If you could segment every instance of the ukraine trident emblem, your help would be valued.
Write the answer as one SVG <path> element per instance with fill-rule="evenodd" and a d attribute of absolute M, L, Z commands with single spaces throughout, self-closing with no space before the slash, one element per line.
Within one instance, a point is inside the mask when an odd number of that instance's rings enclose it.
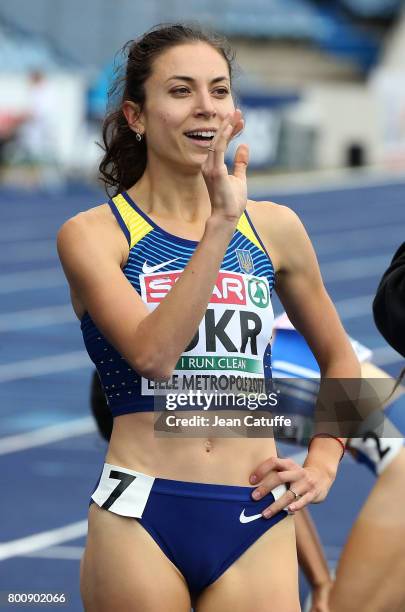
<path fill-rule="evenodd" d="M 235 251 L 238 259 L 241 271 L 247 273 L 245 274 L 250 274 L 254 272 L 254 267 L 253 260 L 251 254 L 249 250 L 236 249 Z"/>

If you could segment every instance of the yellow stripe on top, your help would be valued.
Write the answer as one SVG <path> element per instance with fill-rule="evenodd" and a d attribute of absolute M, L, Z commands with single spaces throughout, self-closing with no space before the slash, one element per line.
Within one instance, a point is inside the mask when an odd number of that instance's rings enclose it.
<path fill-rule="evenodd" d="M 252 229 L 252 228 L 244 212 L 238 222 L 236 229 L 241 233 L 258 248 L 263 252 L 265 252 Z"/>
<path fill-rule="evenodd" d="M 136 212 L 121 194 L 120 194 L 112 199 L 118 210 L 130 234 L 131 243 L 130 244 L 130 249 L 135 245 L 153 229 L 153 226 L 148 223 L 140 214 Z"/>

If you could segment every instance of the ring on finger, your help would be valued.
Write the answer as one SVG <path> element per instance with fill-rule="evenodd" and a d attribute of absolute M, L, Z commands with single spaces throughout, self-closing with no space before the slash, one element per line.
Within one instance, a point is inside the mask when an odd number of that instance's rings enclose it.
<path fill-rule="evenodd" d="M 215 152 L 215 149 L 211 147 L 208 147 L 208 150 L 214 152 Z"/>
<path fill-rule="evenodd" d="M 302 496 L 297 493 L 290 487 L 289 490 L 294 496 L 294 501 L 296 501 L 302 497 Z"/>

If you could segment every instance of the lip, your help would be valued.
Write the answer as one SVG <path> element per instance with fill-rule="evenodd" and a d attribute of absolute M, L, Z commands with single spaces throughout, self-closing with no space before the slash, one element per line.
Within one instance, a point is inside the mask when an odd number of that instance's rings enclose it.
<path fill-rule="evenodd" d="M 218 130 L 218 128 L 211 127 L 207 126 L 203 127 L 187 130 L 188 131 L 183 133 L 186 138 L 196 146 L 203 149 L 206 149 L 211 146 L 212 142 L 212 140 L 202 140 L 200 141 L 187 137 L 187 133 L 200 131 L 201 132 L 207 131 L 211 131 L 215 133 L 215 136 Z"/>
<path fill-rule="evenodd" d="M 184 133 L 184 134 L 192 132 L 200 131 L 212 131 L 216 133 L 218 130 L 218 128 L 216 127 L 205 126 L 203 127 L 199 127 L 190 129 L 185 132 Z"/>
<path fill-rule="evenodd" d="M 194 139 L 189 138 L 186 136 L 185 136 L 189 142 L 193 143 L 194 145 L 204 149 L 210 147 L 212 143 L 212 140 L 208 140 L 202 141 L 204 140 L 199 141 Z"/>

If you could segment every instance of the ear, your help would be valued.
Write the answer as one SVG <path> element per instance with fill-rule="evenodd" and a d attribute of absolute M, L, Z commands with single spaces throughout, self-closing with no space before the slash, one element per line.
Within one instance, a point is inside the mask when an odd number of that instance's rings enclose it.
<path fill-rule="evenodd" d="M 126 100 L 122 104 L 122 110 L 127 121 L 129 128 L 133 131 L 138 133 L 143 134 L 145 130 L 144 127 L 141 116 L 142 115 L 140 109 L 139 105 L 131 101 Z"/>

